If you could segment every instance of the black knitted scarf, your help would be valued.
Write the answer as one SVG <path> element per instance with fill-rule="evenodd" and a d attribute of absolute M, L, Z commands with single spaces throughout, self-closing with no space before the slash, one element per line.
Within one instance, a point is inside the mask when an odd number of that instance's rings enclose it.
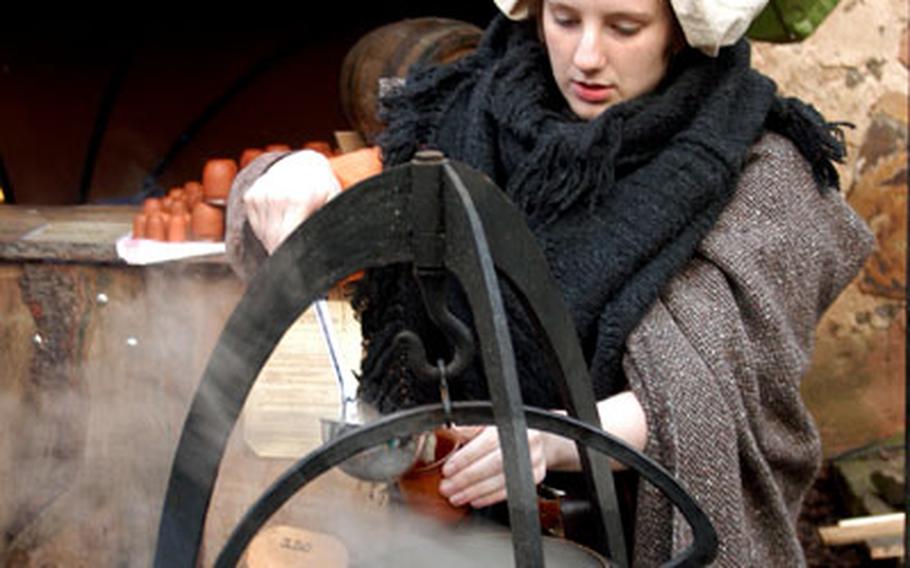
<path fill-rule="evenodd" d="M 624 341 L 671 277 L 684 266 L 732 197 L 749 148 L 766 129 L 779 132 L 791 139 L 805 156 L 821 188 L 838 184 L 831 160 L 841 160 L 844 152 L 834 129 L 814 109 L 796 100 L 777 97 L 774 82 L 750 68 L 749 47 L 744 40 L 711 58 L 689 49 L 676 55 L 664 80 L 653 93 L 611 107 L 591 122 L 574 117 L 553 83 L 547 56 L 533 25 L 495 18 L 475 53 L 452 65 L 419 70 L 410 75 L 404 87 L 384 100 L 388 127 L 379 140 L 386 165 L 402 164 L 422 147 L 432 147 L 489 175 L 525 214 L 568 303 L 599 400 L 625 387 L 621 363 Z M 402 352 L 392 346 L 395 335 L 404 328 L 416 331 L 429 345 L 432 357 L 448 357 L 446 344 L 427 318 L 414 282 L 405 266 L 371 270 L 356 291 L 354 303 L 360 314 L 366 353 L 362 363 L 361 396 L 385 411 L 439 400 L 438 389 L 412 379 Z M 551 408 L 563 406 L 539 341 L 510 291 L 504 290 L 525 404 Z M 467 374 L 450 380 L 454 399 L 488 398 L 483 371 L 478 363 Z M 449 307 L 465 321 L 472 321 L 462 293 L 453 285 Z"/>

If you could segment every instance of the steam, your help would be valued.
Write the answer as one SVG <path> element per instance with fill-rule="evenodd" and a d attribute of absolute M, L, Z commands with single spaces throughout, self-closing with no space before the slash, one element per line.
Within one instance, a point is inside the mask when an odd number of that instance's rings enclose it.
<path fill-rule="evenodd" d="M 0 460 L 0 565 L 74 565 L 149 566 L 152 562 L 159 518 L 176 444 L 194 390 L 219 329 L 241 293 L 239 282 L 234 290 L 224 284 L 224 265 L 173 265 L 135 269 L 117 268 L 114 275 L 95 268 L 90 279 L 76 269 L 60 280 L 77 294 L 77 303 L 61 310 L 75 313 L 76 323 L 63 321 L 73 314 L 47 313 L 44 320 L 29 321 L 25 316 L 11 341 L 29 341 L 29 346 L 3 346 L 15 355 L 2 371 L 9 377 L 0 393 L 0 448 L 6 459 Z M 41 333 L 40 325 L 73 330 L 74 338 L 60 333 Z"/>
<path fill-rule="evenodd" d="M 4 374 L 11 378 L 0 392 L 0 448 L 6 459 L 0 460 L 0 566 L 19 565 L 150 566 L 153 560 L 159 520 L 174 453 L 188 408 L 220 330 L 242 293 L 242 285 L 227 286 L 225 265 L 170 265 L 137 269 L 131 276 L 103 274 L 85 278 L 75 269 L 66 282 L 79 282 L 68 293 L 76 294 L 79 340 L 73 356 L 63 357 L 59 335 L 44 333 L 24 309 L 14 315 L 24 321 L 13 340 L 29 341 L 28 347 L 17 346 L 12 352 L 26 354 L 4 364 Z M 389 505 L 385 487 L 356 481 L 336 469 L 317 479 L 287 503 L 270 522 L 333 535 L 345 544 L 352 566 L 400 565 L 402 555 L 433 551 L 433 567 L 477 565 L 462 554 L 463 543 L 452 537 L 452 530 L 398 506 Z M 211 565 L 230 531 L 259 496 L 294 460 L 259 459 L 237 435 L 243 435 L 242 416 L 235 427 L 217 482 L 205 530 L 203 565 Z M 215 436 L 229 425 L 226 414 L 217 412 L 205 435 Z M 29 358 L 41 358 L 42 377 L 30 377 Z M 219 393 L 203 393 L 213 409 L 219 409 Z"/>

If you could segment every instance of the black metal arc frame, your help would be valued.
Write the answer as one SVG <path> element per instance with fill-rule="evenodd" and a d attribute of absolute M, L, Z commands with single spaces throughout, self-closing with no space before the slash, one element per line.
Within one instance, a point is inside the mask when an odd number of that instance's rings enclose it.
<path fill-rule="evenodd" d="M 227 568 L 236 565 L 252 539 L 274 513 L 278 510 L 303 487 L 333 467 L 360 452 L 380 444 L 395 436 L 414 434 L 435 428 L 448 417 L 442 405 L 429 405 L 395 413 L 336 439 L 299 460 L 278 479 L 247 512 L 234 529 L 215 563 L 216 568 Z M 683 551 L 664 565 L 665 567 L 702 566 L 708 564 L 714 557 L 717 541 L 710 521 L 681 485 L 660 465 L 604 431 L 583 422 L 539 408 L 525 407 L 525 416 L 529 427 L 554 433 L 569 438 L 614 458 L 637 472 L 661 491 L 678 508 L 693 530 L 693 542 Z M 457 402 L 452 404 L 451 415 L 458 424 L 487 425 L 494 423 L 493 406 L 487 402 Z"/>
<path fill-rule="evenodd" d="M 504 460 L 516 562 L 521 566 L 542 566 L 542 546 L 526 432 L 526 420 L 497 276 L 509 282 L 552 352 L 554 378 L 561 385 L 567 411 L 585 424 L 599 424 L 592 385 L 577 341 L 573 324 L 545 261 L 522 217 L 490 180 L 464 165 L 442 159 L 441 155 L 424 154 L 423 159 L 385 172 L 342 194 L 297 229 L 260 270 L 228 321 L 213 352 L 191 406 L 176 452 L 159 529 L 155 566 L 195 566 L 206 514 L 225 445 L 256 377 L 282 335 L 307 307 L 339 280 L 360 269 L 406 262 L 429 268 L 440 262 L 461 284 L 468 297 L 480 342 L 480 355 L 489 383 L 494 421 L 499 430 Z M 626 556 L 608 457 L 587 443 L 585 437 L 576 439 L 593 500 L 606 535 L 612 562 L 625 566 Z M 713 529 L 703 515 L 706 525 L 693 528 L 697 534 L 714 536 Z M 373 435 L 370 429 L 354 436 Z"/>
<path fill-rule="evenodd" d="M 101 98 L 98 107 L 92 131 L 86 146 L 86 150 L 78 191 L 78 203 L 82 205 L 87 204 L 89 197 L 98 157 L 109 123 L 116 102 L 118 98 L 135 56 L 139 42 L 134 37 L 127 47 L 122 49 Z"/>

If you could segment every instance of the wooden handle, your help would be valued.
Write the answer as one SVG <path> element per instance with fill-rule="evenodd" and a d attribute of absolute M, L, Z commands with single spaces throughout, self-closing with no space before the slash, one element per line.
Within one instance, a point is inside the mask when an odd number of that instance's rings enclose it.
<path fill-rule="evenodd" d="M 897 536 L 902 534 L 905 522 L 905 513 L 900 513 L 860 517 L 842 520 L 836 526 L 820 527 L 819 532 L 824 543 L 829 546 L 843 545 L 875 538 Z"/>

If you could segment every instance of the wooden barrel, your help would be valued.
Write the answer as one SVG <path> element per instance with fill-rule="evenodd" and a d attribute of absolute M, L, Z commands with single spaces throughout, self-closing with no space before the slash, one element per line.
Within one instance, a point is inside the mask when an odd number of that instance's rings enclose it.
<path fill-rule="evenodd" d="M 351 126 L 359 132 L 368 143 L 375 143 L 375 137 L 384 127 L 378 116 L 379 83 L 381 78 L 403 78 L 413 64 L 440 63 L 450 63 L 473 51 L 479 43 L 483 31 L 474 25 L 458 20 L 439 18 L 418 18 L 404 20 L 383 26 L 368 33 L 353 46 L 344 59 L 340 75 L 339 93 L 342 109 Z"/>

